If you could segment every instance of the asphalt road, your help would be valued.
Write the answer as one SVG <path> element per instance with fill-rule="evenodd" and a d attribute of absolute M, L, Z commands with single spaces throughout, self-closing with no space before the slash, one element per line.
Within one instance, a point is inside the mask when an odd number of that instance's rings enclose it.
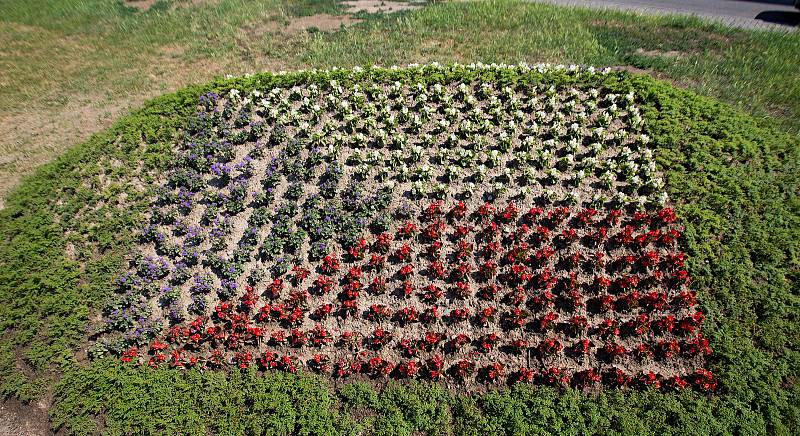
<path fill-rule="evenodd" d="M 762 28 L 792 30 L 797 28 L 800 23 L 800 11 L 792 6 L 792 0 L 532 0 L 534 1 L 564 5 L 619 9 L 646 13 L 695 15 L 704 18 L 720 21 L 733 26 L 749 28 Z"/>

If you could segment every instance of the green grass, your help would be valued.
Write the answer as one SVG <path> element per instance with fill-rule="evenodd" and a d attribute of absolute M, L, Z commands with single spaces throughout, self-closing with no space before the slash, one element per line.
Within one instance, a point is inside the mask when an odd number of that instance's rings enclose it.
<path fill-rule="evenodd" d="M 11 181 L 50 160 L 8 195 L 0 222 L 0 393 L 30 401 L 54 392 L 53 423 L 79 433 L 92 429 L 100 416 L 109 433 L 210 429 L 223 435 L 261 428 L 266 433 L 337 431 L 366 427 L 374 434 L 408 434 L 414 431 L 468 434 L 515 433 L 697 433 L 796 434 L 800 425 L 797 378 L 800 361 L 799 299 L 800 203 L 797 196 L 800 173 L 800 75 L 800 35 L 734 30 L 688 18 L 641 18 L 626 14 L 512 2 L 439 4 L 390 17 L 369 17 L 365 22 L 338 32 L 283 35 L 245 31 L 273 16 L 276 20 L 337 10 L 334 3 L 225 0 L 134 13 L 114 1 L 66 0 L 57 2 L 8 0 L 0 8 L 0 134 L 11 131 L 6 117 L 20 114 L 35 125 L 47 119 L 49 131 L 23 129 L 1 136 L 0 153 L 20 158 L 0 165 L 1 179 Z M 76 141 L 68 128 L 71 105 L 90 95 L 99 107 L 121 106 L 224 72 L 238 73 L 270 67 L 292 68 L 435 61 L 553 62 L 632 66 L 737 107 L 746 113 L 642 77 L 632 81 L 646 99 L 647 126 L 661 148 L 659 159 L 686 226 L 684 246 L 691 258 L 690 271 L 710 317 L 714 371 L 720 375 L 728 392 L 710 399 L 691 394 L 670 397 L 654 393 L 608 393 L 596 398 L 570 391 L 559 394 L 549 389 L 526 389 L 474 397 L 456 396 L 427 385 L 395 386 L 378 393 L 355 386 L 334 391 L 317 380 L 279 375 L 253 379 L 251 375 L 187 374 L 122 368 L 103 362 L 83 367 L 86 326 L 110 293 L 110 278 L 119 270 L 145 198 L 142 186 L 167 163 L 169 144 L 189 113 L 200 86 L 158 98 L 77 147 L 66 149 Z M 250 424 L 236 413 L 273 410 Z M 298 391 L 319 401 L 298 403 L 292 396 Z M 118 208 L 116 202 L 121 191 L 129 195 Z"/>

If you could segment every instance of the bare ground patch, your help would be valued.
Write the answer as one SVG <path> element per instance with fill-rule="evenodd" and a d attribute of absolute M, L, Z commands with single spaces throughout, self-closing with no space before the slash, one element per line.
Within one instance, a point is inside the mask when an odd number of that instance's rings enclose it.
<path fill-rule="evenodd" d="M 391 13 L 400 11 L 417 9 L 421 7 L 421 2 L 381 1 L 383 0 L 348 0 L 341 3 L 345 6 L 348 13 L 356 13 L 360 12 L 375 13 Z"/>
<path fill-rule="evenodd" d="M 135 8 L 141 11 L 145 11 L 151 8 L 155 4 L 157 0 L 123 0 L 123 5 L 127 7 Z"/>
<path fill-rule="evenodd" d="M 179 89 L 189 84 L 202 82 L 227 73 L 285 69 L 285 65 L 263 56 L 258 56 L 246 59 L 219 59 L 188 57 L 184 46 L 176 44 L 166 46 L 136 62 L 137 69 L 131 73 L 141 74 L 143 69 L 150 86 L 141 91 L 110 98 L 101 94 L 78 96 L 72 95 L 67 104 L 56 106 L 34 102 L 15 111 L 0 112 L 0 209 L 4 207 L 4 199 L 22 177 L 30 174 L 39 166 L 48 162 L 68 148 L 87 139 L 93 134 L 109 127 L 118 118 L 150 98 Z"/>
<path fill-rule="evenodd" d="M 308 30 L 314 28 L 321 31 L 332 31 L 363 21 L 347 15 L 334 15 L 323 13 L 310 16 L 294 18 L 282 29 L 289 33 Z"/>
<path fill-rule="evenodd" d="M 0 435 L 4 436 L 19 435 L 33 436 L 54 434 L 50 431 L 48 423 L 47 406 L 44 404 L 25 404 L 14 398 L 9 398 L 0 403 Z"/>

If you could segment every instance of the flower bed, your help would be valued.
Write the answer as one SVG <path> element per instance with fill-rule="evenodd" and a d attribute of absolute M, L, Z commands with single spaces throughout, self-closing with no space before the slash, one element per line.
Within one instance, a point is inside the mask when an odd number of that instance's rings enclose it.
<path fill-rule="evenodd" d="M 123 362 L 155 366 L 312 371 L 337 377 L 420 378 L 467 384 L 528 382 L 581 386 L 653 386 L 665 389 L 695 388 L 706 393 L 717 389 L 713 375 L 703 368 L 703 357 L 711 351 L 701 332 L 704 317 L 697 306 L 677 243 L 682 231 L 667 199 L 633 94 L 619 94 L 585 83 L 601 83 L 604 73 L 588 69 L 556 69 L 564 78 L 557 85 L 531 79 L 550 67 L 490 67 L 496 80 L 481 80 L 481 67 L 440 67 L 436 65 L 392 71 L 377 68 L 343 74 L 316 72 L 299 74 L 293 84 L 244 94 L 234 88 L 224 95 L 206 94 L 175 153 L 174 164 L 154 198 L 130 270 L 118 278 L 119 297 L 107 308 L 105 328 L 93 351 L 118 352 Z"/>

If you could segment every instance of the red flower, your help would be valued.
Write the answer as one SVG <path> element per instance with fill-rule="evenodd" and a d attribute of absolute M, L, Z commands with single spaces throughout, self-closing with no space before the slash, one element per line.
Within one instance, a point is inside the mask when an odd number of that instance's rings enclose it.
<path fill-rule="evenodd" d="M 404 280 L 401 284 L 400 290 L 402 295 L 406 297 L 409 297 L 413 292 L 413 285 L 408 280 Z"/>
<path fill-rule="evenodd" d="M 411 252 L 410 246 L 406 243 L 404 243 L 397 249 L 395 253 L 395 257 L 400 261 L 405 262 L 410 262 L 412 257 Z"/>
<path fill-rule="evenodd" d="M 425 368 L 427 372 L 428 377 L 433 380 L 439 379 L 441 375 L 443 366 L 443 361 L 441 357 L 437 355 L 435 355 L 425 361 Z"/>
<path fill-rule="evenodd" d="M 472 268 L 470 264 L 465 262 L 459 262 L 455 267 L 452 272 L 452 276 L 458 279 L 462 279 L 467 278 L 470 273 Z"/>
<path fill-rule="evenodd" d="M 642 359 L 651 358 L 654 354 L 649 345 L 644 343 L 640 343 L 632 350 L 632 354 L 636 356 L 637 358 Z"/>
<path fill-rule="evenodd" d="M 439 261 L 433 261 L 429 266 L 428 270 L 432 278 L 442 279 L 445 275 L 443 263 Z"/>
<path fill-rule="evenodd" d="M 425 210 L 425 214 L 428 219 L 432 219 L 442 214 L 441 206 L 442 208 L 442 201 L 433 201 L 429 203 Z"/>
<path fill-rule="evenodd" d="M 398 229 L 397 233 L 398 237 L 403 238 L 410 238 L 414 236 L 418 232 L 418 228 L 415 223 L 410 222 L 406 222 L 405 224 Z"/>
<path fill-rule="evenodd" d="M 120 360 L 124 363 L 129 363 L 133 361 L 134 359 L 138 359 L 138 348 L 136 347 L 131 347 L 122 354 Z"/>
<path fill-rule="evenodd" d="M 168 346 L 166 343 L 161 342 L 156 339 L 150 344 L 149 349 L 151 353 L 165 350 Z M 136 347 L 132 347 L 132 348 L 128 350 L 129 353 L 132 349 L 134 357 L 136 354 Z"/>
<path fill-rule="evenodd" d="M 460 219 L 464 217 L 466 213 L 466 207 L 464 201 L 460 201 L 457 203 L 450 209 L 449 214 L 452 217 L 456 219 Z"/>
<path fill-rule="evenodd" d="M 487 382 L 491 383 L 495 383 L 500 380 L 503 374 L 503 365 L 497 362 L 493 362 L 481 369 L 483 377 Z"/>
<path fill-rule="evenodd" d="M 373 279 L 369 287 L 369 290 L 372 294 L 379 295 L 385 294 L 386 290 L 386 279 L 382 276 L 378 276 Z"/>
<path fill-rule="evenodd" d="M 372 249 L 379 253 L 384 253 L 388 252 L 392 238 L 390 234 L 386 233 L 382 233 L 377 236 Z"/>
<path fill-rule="evenodd" d="M 326 303 L 319 306 L 313 313 L 313 317 L 317 319 L 323 319 L 327 318 L 330 314 L 333 308 L 333 303 Z"/>
<path fill-rule="evenodd" d="M 478 297 L 485 300 L 494 300 L 494 299 L 499 291 L 499 287 L 495 283 L 482 287 L 478 294 Z"/>
<path fill-rule="evenodd" d="M 678 306 L 684 308 L 690 308 L 696 305 L 696 296 L 694 291 L 682 291 L 677 295 L 673 298 L 672 302 Z"/>
<path fill-rule="evenodd" d="M 425 237 L 431 240 L 436 240 L 440 238 L 445 228 L 445 224 L 438 220 L 436 220 L 425 227 L 424 232 Z"/>
<path fill-rule="evenodd" d="M 411 264 L 407 264 L 400 268 L 399 273 L 403 278 L 407 278 L 409 276 L 413 273 L 413 267 Z"/>
<path fill-rule="evenodd" d="M 457 244 L 455 256 L 459 260 L 467 259 L 472 256 L 473 250 L 473 245 L 463 240 L 459 240 Z"/>
<path fill-rule="evenodd" d="M 657 321 L 653 321 L 651 325 L 654 330 L 661 333 L 667 333 L 672 332 L 675 324 L 675 317 L 672 315 L 667 315 Z"/>
<path fill-rule="evenodd" d="M 347 249 L 349 255 L 354 259 L 358 260 L 362 259 L 366 251 L 367 246 L 367 242 L 364 238 L 360 238 L 355 245 Z"/>
<path fill-rule="evenodd" d="M 416 375 L 419 370 L 418 364 L 413 361 L 406 361 L 408 362 L 403 362 L 398 365 L 397 370 L 402 376 L 406 378 L 410 378 Z"/>
<path fill-rule="evenodd" d="M 267 288 L 267 292 L 270 298 L 275 299 L 279 298 L 281 293 L 285 286 L 281 278 L 275 278 L 270 284 Z"/>
<path fill-rule="evenodd" d="M 571 228 L 567 228 L 569 229 L 564 229 L 560 235 L 561 239 L 566 242 L 569 243 L 573 242 L 577 240 L 579 236 L 576 230 Z"/>
<path fill-rule="evenodd" d="M 686 317 L 678 323 L 678 329 L 686 334 L 693 334 L 701 325 L 704 321 L 705 317 L 701 312 L 697 311 L 691 315 Z"/>
<path fill-rule="evenodd" d="M 458 308 L 456 309 L 452 309 L 447 317 L 453 322 L 459 322 L 466 321 L 469 316 L 469 310 L 465 308 Z"/>
<path fill-rule="evenodd" d="M 519 213 L 518 209 L 513 202 L 509 202 L 505 209 L 501 212 L 499 217 L 501 221 L 510 222 L 516 219 Z"/>
<path fill-rule="evenodd" d="M 611 384 L 615 386 L 620 387 L 626 386 L 631 383 L 632 377 L 620 369 L 618 368 L 613 368 L 607 373 L 607 377 Z"/>
<path fill-rule="evenodd" d="M 585 331 L 588 325 L 588 321 L 586 317 L 580 315 L 576 315 L 571 318 L 568 322 L 573 334 L 579 334 Z"/>
<path fill-rule="evenodd" d="M 234 361 L 239 368 L 243 369 L 247 368 L 252 360 L 252 355 L 248 352 L 237 352 L 234 356 Z"/>
<path fill-rule="evenodd" d="M 579 212 L 576 216 L 577 219 L 581 224 L 586 225 L 592 224 L 594 216 L 597 214 L 597 210 L 592 208 L 584 209 Z"/>
<path fill-rule="evenodd" d="M 545 332 L 554 328 L 555 326 L 555 322 L 558 318 L 557 314 L 553 312 L 549 312 L 543 316 L 539 320 L 539 329 L 541 332 Z"/>
<path fill-rule="evenodd" d="M 526 213 L 524 218 L 526 223 L 531 224 L 531 225 L 535 223 L 538 218 L 542 215 L 543 211 L 541 208 L 537 207 L 533 207 Z"/>
<path fill-rule="evenodd" d="M 427 255 L 432 259 L 436 259 L 440 258 L 442 246 L 443 246 L 442 242 L 438 241 L 434 241 L 430 244 L 429 244 L 426 250 Z"/>
<path fill-rule="evenodd" d="M 518 308 L 514 308 L 509 311 L 503 314 L 503 323 L 506 327 L 514 329 L 515 328 L 522 328 L 526 323 L 529 315 L 527 311 Z"/>
<path fill-rule="evenodd" d="M 495 211 L 494 207 L 490 204 L 489 203 L 485 203 L 481 206 L 480 206 L 477 212 L 477 217 L 478 215 L 479 219 L 484 220 L 493 215 Z"/>
<path fill-rule="evenodd" d="M 391 316 L 391 310 L 384 305 L 378 305 L 374 304 L 370 306 L 369 311 L 367 315 L 367 318 L 372 321 L 379 321 L 387 319 Z"/>
<path fill-rule="evenodd" d="M 549 291 L 545 291 L 531 298 L 530 302 L 534 307 L 541 308 L 546 308 L 554 306 L 554 302 L 555 296 Z"/>
<path fill-rule="evenodd" d="M 613 209 L 607 214 L 606 219 L 610 224 L 615 225 L 616 225 L 620 218 L 622 214 L 622 211 L 617 209 Z"/>
<path fill-rule="evenodd" d="M 518 371 L 513 374 L 512 378 L 512 382 L 517 383 L 521 382 L 528 383 L 532 382 L 535 376 L 535 372 L 524 367 L 521 367 Z"/>
<path fill-rule="evenodd" d="M 291 330 L 288 340 L 290 346 L 295 347 L 301 347 L 306 344 L 308 338 L 306 333 L 296 328 Z"/>
<path fill-rule="evenodd" d="M 680 351 L 680 346 L 676 340 L 672 340 L 666 341 L 661 339 L 658 343 L 658 347 L 660 356 L 665 359 L 669 359 L 681 352 Z"/>
<path fill-rule="evenodd" d="M 269 351 L 265 351 L 261 358 L 258 359 L 258 363 L 259 367 L 263 370 L 273 369 L 278 366 L 278 358 L 277 354 Z"/>
<path fill-rule="evenodd" d="M 469 282 L 460 281 L 455 282 L 455 289 L 453 289 L 453 294 L 459 298 L 463 299 L 468 298 L 471 294 L 471 288 Z"/>
<path fill-rule="evenodd" d="M 334 273 L 338 271 L 339 267 L 339 261 L 334 253 L 332 253 L 327 255 L 323 258 L 323 262 L 321 266 L 321 271 L 325 274 L 329 275 Z"/>
<path fill-rule="evenodd" d="M 710 393 L 717 389 L 717 383 L 713 375 L 710 371 L 703 369 L 697 369 L 691 377 L 691 381 L 693 386 L 698 390 L 705 393 Z"/>
<path fill-rule="evenodd" d="M 334 283 L 333 279 L 325 276 L 318 276 L 314 282 L 314 286 L 320 293 L 326 294 L 331 291 L 332 287 L 333 287 Z"/>
<path fill-rule="evenodd" d="M 487 326 L 494 321 L 494 317 L 496 310 L 494 306 L 489 306 L 478 312 L 477 316 L 477 320 L 479 324 L 483 326 Z"/>
<path fill-rule="evenodd" d="M 377 327 L 374 331 L 368 342 L 371 347 L 376 349 L 380 349 L 390 341 L 392 337 L 391 333 L 387 332 L 379 327 Z"/>
<path fill-rule="evenodd" d="M 486 334 L 482 336 L 478 339 L 478 345 L 479 351 L 488 352 L 492 350 L 499 340 L 497 333 L 491 332 L 493 333 Z"/>
<path fill-rule="evenodd" d="M 467 344 L 471 341 L 467 335 L 460 333 L 449 340 L 446 347 L 452 349 L 453 351 L 457 351 Z"/>
<path fill-rule="evenodd" d="M 561 368 L 551 367 L 544 370 L 541 376 L 542 383 L 552 386 L 568 386 L 570 381 L 570 377 L 567 370 Z"/>
<path fill-rule="evenodd" d="M 627 353 L 627 351 L 624 346 L 614 342 L 606 342 L 604 346 L 601 351 L 602 351 L 604 355 L 608 360 L 613 362 L 617 358 L 615 357 L 621 356 Z"/>
<path fill-rule="evenodd" d="M 440 316 L 437 306 L 433 306 L 428 308 L 422 313 L 420 317 L 420 321 L 424 324 L 428 325 L 437 322 Z"/>
<path fill-rule="evenodd" d="M 588 339 L 582 339 L 575 342 L 571 347 L 572 352 L 578 355 L 588 355 L 592 344 Z"/>
<path fill-rule="evenodd" d="M 471 361 L 462 359 L 453 365 L 450 370 L 451 373 L 455 378 L 463 381 L 469 377 L 474 373 L 475 369 L 475 363 Z"/>
<path fill-rule="evenodd" d="M 436 332 L 429 331 L 425 335 L 422 340 L 422 346 L 425 350 L 429 352 L 433 350 L 444 338 L 443 334 Z"/>
<path fill-rule="evenodd" d="M 413 307 L 405 307 L 398 312 L 398 316 L 401 323 L 404 324 L 412 323 L 418 321 L 419 314 L 417 309 Z"/>
<path fill-rule="evenodd" d="M 414 343 L 408 338 L 404 338 L 398 343 L 398 347 L 402 352 L 403 356 L 408 357 L 413 357 L 417 355 L 417 350 Z"/>
<path fill-rule="evenodd" d="M 670 388 L 674 390 L 683 390 L 688 386 L 688 382 L 678 375 L 675 375 L 666 380 L 665 385 Z"/>
<path fill-rule="evenodd" d="M 246 290 L 245 294 L 241 297 L 241 302 L 247 312 L 250 312 L 257 303 L 259 298 L 254 292 L 253 288 L 250 286 L 246 286 L 245 290 Z"/>
<path fill-rule="evenodd" d="M 423 288 L 423 292 L 421 297 L 424 302 L 429 303 L 437 301 L 443 297 L 443 291 L 439 288 L 432 284 L 430 284 Z"/>
<path fill-rule="evenodd" d="M 494 241 L 488 241 L 483 247 L 482 252 L 484 259 L 492 259 L 496 257 L 502 250 L 501 246 L 498 242 Z"/>
<path fill-rule="evenodd" d="M 313 371 L 319 373 L 323 373 L 328 372 L 329 365 L 330 359 L 328 355 L 324 354 L 316 354 L 312 356 L 310 362 L 309 360 L 309 365 Z"/>
<path fill-rule="evenodd" d="M 561 351 L 563 347 L 561 343 L 555 338 L 546 338 L 540 342 L 537 349 L 540 355 L 544 357 L 551 356 L 555 355 Z"/>
<path fill-rule="evenodd" d="M 370 255 L 368 267 L 374 271 L 383 271 L 383 269 L 386 265 L 386 256 L 379 256 L 376 254 Z"/>
<path fill-rule="evenodd" d="M 669 224 L 674 222 L 677 220 L 677 216 L 671 208 L 665 208 L 656 213 L 654 218 L 664 224 Z"/>
<path fill-rule="evenodd" d="M 352 299 L 350 300 L 346 300 L 342 302 L 342 310 L 346 316 L 352 316 L 356 314 L 358 310 L 358 304 L 356 300 Z"/>
<path fill-rule="evenodd" d="M 394 369 L 394 365 L 390 362 L 379 357 L 372 357 L 368 362 L 368 372 L 372 373 L 374 377 L 375 376 L 387 375 L 391 373 Z"/>
<path fill-rule="evenodd" d="M 701 334 L 697 334 L 693 339 L 687 341 L 684 345 L 684 353 L 689 356 L 705 355 L 709 355 L 711 351 L 708 340 L 704 338 Z"/>
<path fill-rule="evenodd" d="M 524 340 L 520 339 L 514 339 L 509 345 L 510 347 L 515 354 L 520 354 L 527 349 L 528 345 L 528 342 Z"/>
<path fill-rule="evenodd" d="M 327 329 L 318 324 L 315 324 L 313 329 L 308 332 L 309 337 L 311 340 L 311 345 L 318 347 L 331 343 L 333 341 L 333 337 Z"/>
<path fill-rule="evenodd" d="M 653 387 L 657 389 L 661 387 L 661 382 L 658 377 L 659 376 L 651 371 L 641 374 L 637 377 L 637 381 L 644 386 L 648 386 Z"/>
<path fill-rule="evenodd" d="M 594 368 L 590 368 L 575 373 L 573 379 L 578 386 L 585 387 L 593 385 L 597 383 L 602 379 L 600 375 Z"/>

